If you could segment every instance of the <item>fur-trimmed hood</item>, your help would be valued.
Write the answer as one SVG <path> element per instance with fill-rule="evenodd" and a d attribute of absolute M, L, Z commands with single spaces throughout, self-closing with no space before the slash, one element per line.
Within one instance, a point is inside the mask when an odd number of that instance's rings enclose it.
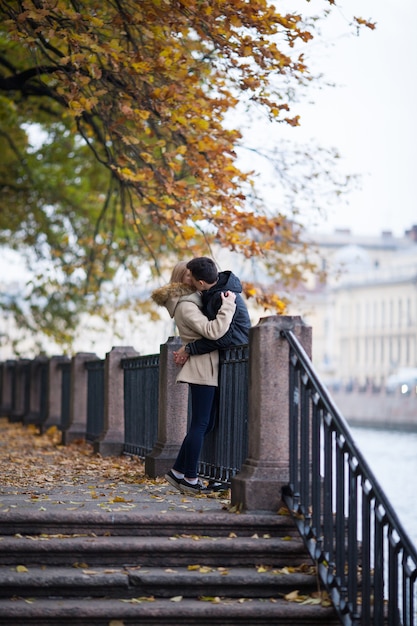
<path fill-rule="evenodd" d="M 168 283 L 168 284 L 153 291 L 151 296 L 155 303 L 161 306 L 165 306 L 170 314 L 171 318 L 174 318 L 175 310 L 179 301 L 187 300 L 194 302 L 200 309 L 202 305 L 201 295 L 192 287 L 183 283 Z"/>

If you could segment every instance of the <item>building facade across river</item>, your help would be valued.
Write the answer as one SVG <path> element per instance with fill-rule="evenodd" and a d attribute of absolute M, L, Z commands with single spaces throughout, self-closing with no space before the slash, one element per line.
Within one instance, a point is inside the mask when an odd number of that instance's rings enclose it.
<path fill-rule="evenodd" d="M 409 370 L 417 367 L 417 225 L 400 238 L 395 238 L 389 233 L 382 233 L 381 237 L 356 237 L 348 231 L 337 231 L 332 235 L 317 237 L 314 241 L 318 250 L 318 257 L 327 273 L 326 283 L 321 284 L 313 279 L 308 288 L 291 306 L 295 309 L 303 309 L 303 317 L 313 328 L 313 358 L 317 368 L 326 381 L 333 384 L 349 385 L 357 387 L 371 386 L 376 388 L 385 387 L 389 377 L 405 369 Z"/>

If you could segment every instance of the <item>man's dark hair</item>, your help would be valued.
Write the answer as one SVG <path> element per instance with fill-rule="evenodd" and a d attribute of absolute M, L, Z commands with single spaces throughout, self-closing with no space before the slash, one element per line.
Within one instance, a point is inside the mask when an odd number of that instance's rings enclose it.
<path fill-rule="evenodd" d="M 187 269 L 189 269 L 193 277 L 197 280 L 201 280 L 210 284 L 215 283 L 218 279 L 218 271 L 216 266 L 214 262 L 211 258 L 207 257 L 198 257 L 193 259 L 187 263 Z"/>

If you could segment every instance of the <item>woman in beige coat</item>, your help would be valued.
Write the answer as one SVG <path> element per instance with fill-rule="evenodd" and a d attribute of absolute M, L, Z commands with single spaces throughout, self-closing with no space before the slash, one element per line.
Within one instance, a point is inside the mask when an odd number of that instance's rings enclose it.
<path fill-rule="evenodd" d="M 191 356 L 182 367 L 177 377 L 177 382 L 184 382 L 190 385 L 192 415 L 190 426 L 173 467 L 165 476 L 168 482 L 183 493 L 198 494 L 210 491 L 197 478 L 198 465 L 205 434 L 210 431 L 212 412 L 216 389 L 218 385 L 219 355 L 217 350 L 206 354 Z M 234 292 L 222 293 L 222 304 L 215 320 L 210 320 L 201 312 L 202 300 L 200 295 L 191 284 L 185 261 L 175 265 L 169 284 L 154 291 L 151 296 L 157 304 L 166 307 L 170 315 L 174 319 L 183 345 L 203 337 L 210 339 L 219 339 L 227 332 L 236 309 Z"/>

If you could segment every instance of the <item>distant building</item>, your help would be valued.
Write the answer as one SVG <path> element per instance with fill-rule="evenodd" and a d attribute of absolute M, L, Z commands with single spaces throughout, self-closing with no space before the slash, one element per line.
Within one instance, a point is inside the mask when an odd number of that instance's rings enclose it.
<path fill-rule="evenodd" d="M 348 230 L 337 231 L 332 235 L 317 235 L 311 243 L 316 249 L 314 254 L 318 264 L 328 273 L 325 283 L 320 283 L 312 277 L 303 293 L 297 295 L 291 307 L 291 313 L 299 312 L 313 328 L 313 360 L 318 371 L 329 382 L 362 386 L 369 384 L 378 387 L 384 385 L 387 378 L 401 368 L 417 367 L 417 224 L 401 238 L 394 238 L 390 232 L 383 232 L 380 237 L 365 237 L 353 236 Z"/>

